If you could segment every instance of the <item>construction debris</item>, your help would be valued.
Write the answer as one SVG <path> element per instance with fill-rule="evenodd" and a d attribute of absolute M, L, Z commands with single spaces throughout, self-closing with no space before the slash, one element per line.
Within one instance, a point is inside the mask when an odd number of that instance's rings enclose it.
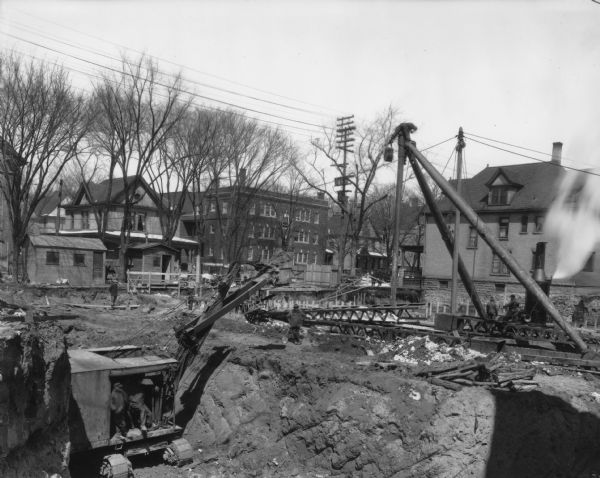
<path fill-rule="evenodd" d="M 477 360 L 472 360 L 465 362 L 456 362 L 452 364 L 438 365 L 418 369 L 414 375 L 428 378 L 429 382 L 456 391 L 462 390 L 462 386 L 481 386 L 505 388 L 515 391 L 526 391 L 534 389 L 539 385 L 533 379 L 536 372 L 535 367 L 523 364 L 506 362 L 504 354 L 497 354 L 492 359 L 483 361 Z"/>
<path fill-rule="evenodd" d="M 393 361 L 404 363 L 408 365 L 429 365 L 436 362 L 453 362 L 459 360 L 467 360 L 479 357 L 485 357 L 485 355 L 465 347 L 456 340 L 455 344 L 440 343 L 432 341 L 428 336 L 420 337 L 412 336 L 406 338 L 400 339 L 391 344 L 385 345 L 381 351 L 379 356 L 389 354 Z"/>

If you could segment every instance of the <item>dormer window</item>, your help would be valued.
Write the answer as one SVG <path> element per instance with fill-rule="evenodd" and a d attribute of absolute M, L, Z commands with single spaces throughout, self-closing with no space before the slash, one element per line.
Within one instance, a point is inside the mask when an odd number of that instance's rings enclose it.
<path fill-rule="evenodd" d="M 509 194 L 510 186 L 494 186 L 490 188 L 489 205 L 507 205 L 508 203 Z"/>
<path fill-rule="evenodd" d="M 521 188 L 522 186 L 510 180 L 500 168 L 496 175 L 486 184 L 489 189 L 487 204 L 493 206 L 502 206 L 510 204 L 517 190 Z"/>

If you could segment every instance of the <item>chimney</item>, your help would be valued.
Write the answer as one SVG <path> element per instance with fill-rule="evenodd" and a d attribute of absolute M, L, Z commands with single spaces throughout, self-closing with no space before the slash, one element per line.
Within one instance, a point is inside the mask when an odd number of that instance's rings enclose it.
<path fill-rule="evenodd" d="M 554 142 L 553 145 L 551 162 L 556 164 L 559 165 L 561 164 L 562 148 L 563 145 L 562 142 Z"/>

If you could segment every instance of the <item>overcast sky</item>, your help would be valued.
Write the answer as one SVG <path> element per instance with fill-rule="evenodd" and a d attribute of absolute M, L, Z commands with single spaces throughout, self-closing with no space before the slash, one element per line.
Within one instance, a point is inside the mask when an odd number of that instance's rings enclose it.
<path fill-rule="evenodd" d="M 184 75 L 197 83 L 191 85 L 199 94 L 274 115 L 259 117 L 284 124 L 301 141 L 308 142 L 310 133 L 290 126 L 315 130 L 315 125 L 334 126 L 336 116 L 353 113 L 359 121 L 368 121 L 390 105 L 399 109 L 403 119 L 416 123 L 420 130 L 413 137 L 422 148 L 453 136 L 461 125 L 467 132 L 550 153 L 553 140 L 564 142 L 563 165 L 588 168 L 600 162 L 600 5 L 591 0 L 537 1 L 266 1 L 5 1 L 0 2 L 0 32 L 1 47 L 12 48 L 86 72 L 98 68 L 64 54 L 107 65 L 112 61 L 104 55 L 118 57 L 121 51 L 141 50 L 160 58 L 163 69 L 174 72 L 180 68 L 166 60 L 185 66 Z M 466 141 L 467 174 L 472 175 L 487 165 L 532 162 L 528 159 Z M 454 144 L 449 143 L 433 151 L 432 158 L 438 165 L 446 162 Z M 74 71 L 76 83 L 85 88 L 89 83 Z M 549 159 L 542 155 L 506 147 L 542 159 Z M 248 96 L 283 104 L 287 107 L 252 99 Z M 228 93 L 209 86 L 237 92 Z"/>

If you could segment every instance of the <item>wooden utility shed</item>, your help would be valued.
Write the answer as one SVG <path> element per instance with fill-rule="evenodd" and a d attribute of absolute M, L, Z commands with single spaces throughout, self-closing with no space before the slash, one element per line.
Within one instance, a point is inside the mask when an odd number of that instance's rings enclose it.
<path fill-rule="evenodd" d="M 106 248 L 100 240 L 95 238 L 70 237 L 53 235 L 30 235 L 29 239 L 27 257 L 27 272 L 30 281 L 34 283 L 60 283 L 66 280 L 73 286 L 80 286 L 101 285 L 105 283 L 105 256 Z"/>

